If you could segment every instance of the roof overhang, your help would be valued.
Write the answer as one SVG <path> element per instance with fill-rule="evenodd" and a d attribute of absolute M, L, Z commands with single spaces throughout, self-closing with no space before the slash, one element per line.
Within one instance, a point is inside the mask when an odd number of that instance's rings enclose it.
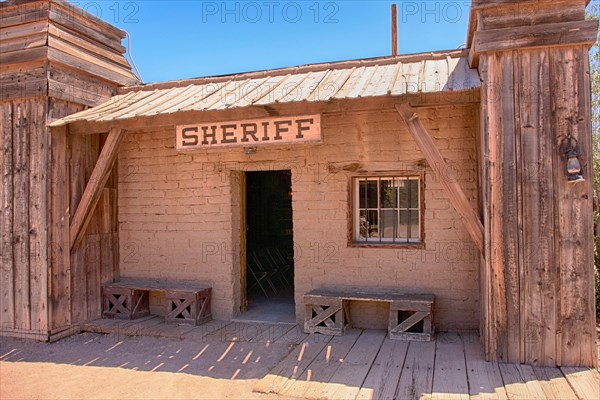
<path fill-rule="evenodd" d="M 396 100 L 401 97 L 410 97 L 415 105 L 428 102 L 454 104 L 458 102 L 478 101 L 480 82 L 478 71 L 468 67 L 468 50 L 449 51 L 311 65 L 281 69 L 136 86 L 122 89 L 120 94 L 101 105 L 66 117 L 51 123 L 51 127 L 69 125 L 72 132 L 91 133 L 105 132 L 115 125 L 130 130 L 179 124 L 184 120 L 199 119 L 225 118 L 230 110 L 246 110 L 249 116 L 258 117 L 294 113 L 294 109 L 300 107 L 309 111 L 324 112 L 351 109 L 353 104 L 361 102 L 363 108 L 371 104 L 378 108 L 382 102 Z"/>

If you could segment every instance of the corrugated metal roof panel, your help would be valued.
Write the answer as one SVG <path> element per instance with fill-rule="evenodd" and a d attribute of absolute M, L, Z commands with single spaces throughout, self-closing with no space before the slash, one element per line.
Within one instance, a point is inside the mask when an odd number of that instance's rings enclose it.
<path fill-rule="evenodd" d="M 367 97 L 448 91 L 460 91 L 480 87 L 480 81 L 477 71 L 469 68 L 466 53 L 458 51 L 444 54 L 430 53 L 410 58 L 361 60 L 235 75 L 219 78 L 206 78 L 184 86 L 180 84 L 176 87 L 149 86 L 156 89 L 150 91 L 143 87 L 136 91 L 116 96 L 100 106 L 66 117 L 51 124 L 57 126 L 79 121 L 93 121 L 106 122 L 188 111 L 220 110 L 258 105 L 306 101 L 310 102 Z"/>

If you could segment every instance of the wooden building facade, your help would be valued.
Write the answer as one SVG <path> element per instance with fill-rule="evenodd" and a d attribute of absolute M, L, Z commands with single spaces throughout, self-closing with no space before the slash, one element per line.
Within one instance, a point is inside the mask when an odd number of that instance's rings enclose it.
<path fill-rule="evenodd" d="M 2 43 L 2 252 L 1 321 L 3 334 L 52 339 L 78 330 L 79 323 L 101 316 L 100 284 L 122 277 L 199 282 L 212 286 L 212 314 L 219 319 L 232 319 L 246 310 L 252 250 L 287 245 L 293 252 L 292 288 L 297 322 L 304 320 L 303 294 L 320 287 L 384 288 L 411 293 L 435 294 L 435 323 L 439 330 L 479 330 L 488 360 L 545 365 L 596 365 L 592 227 L 590 89 L 588 50 L 597 38 L 597 21 L 585 21 L 585 0 L 551 1 L 534 1 L 473 1 L 467 49 L 341 62 L 139 86 L 122 54 L 121 32 L 56 0 L 2 4 L 2 38 L 12 37 Z M 357 301 L 351 305 L 354 323 L 367 327 L 384 325 L 385 306 Z M 59 18 L 64 10 L 71 18 Z"/>
<path fill-rule="evenodd" d="M 48 123 L 65 116 L 100 104 L 110 99 L 118 87 L 138 82 L 124 57 L 125 48 L 121 44 L 123 32 L 66 2 L 58 1 L 24 1 L 0 3 L 0 85 L 0 106 L 2 133 L 0 138 L 2 174 L 1 231 L 0 328 L 4 334 L 35 338 L 42 340 L 55 339 L 77 331 L 76 324 L 100 313 L 99 282 L 103 279 L 112 279 L 117 272 L 118 252 L 116 210 L 116 183 L 115 176 L 107 183 L 95 214 L 81 246 L 71 252 L 67 229 L 71 210 L 68 206 L 78 203 L 98 157 L 105 135 L 70 137 L 51 135 Z"/>

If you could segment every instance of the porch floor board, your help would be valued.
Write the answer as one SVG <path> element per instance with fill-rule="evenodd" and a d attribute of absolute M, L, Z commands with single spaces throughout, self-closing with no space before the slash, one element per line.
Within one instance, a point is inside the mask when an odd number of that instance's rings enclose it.
<path fill-rule="evenodd" d="M 598 370 L 581 368 L 554 368 L 486 362 L 476 333 L 440 333 L 434 342 L 412 342 L 387 339 L 384 331 L 351 329 L 343 336 L 329 336 L 318 334 L 304 334 L 300 326 L 290 324 L 214 321 L 198 326 L 165 324 L 162 317 L 150 316 L 133 321 L 117 320 L 95 320 L 85 325 L 82 329 L 89 332 L 174 338 L 213 344 L 195 357 L 211 360 L 208 372 L 224 376 L 239 377 L 239 365 L 228 365 L 227 360 L 246 360 L 250 358 L 256 346 L 287 345 L 287 355 L 283 356 L 280 349 L 269 358 L 269 351 L 260 352 L 264 363 L 240 374 L 246 379 L 255 379 L 253 392 L 277 394 L 286 397 L 313 399 L 562 399 L 600 399 L 600 375 Z"/>

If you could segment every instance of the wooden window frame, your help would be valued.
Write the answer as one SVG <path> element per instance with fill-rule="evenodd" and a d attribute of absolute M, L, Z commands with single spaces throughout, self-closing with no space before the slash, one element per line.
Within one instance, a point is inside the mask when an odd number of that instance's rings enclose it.
<path fill-rule="evenodd" d="M 368 172 L 353 175 L 349 177 L 348 186 L 348 235 L 347 239 L 348 247 L 371 248 L 394 249 L 394 248 L 409 249 L 423 249 L 425 246 L 425 186 L 425 173 L 422 171 L 416 171 L 400 171 Z M 402 243 L 394 242 L 361 242 L 356 240 L 356 213 L 359 211 L 356 209 L 358 181 L 365 178 L 374 179 L 388 177 L 411 179 L 410 178 L 418 179 L 419 183 L 419 238 L 419 242 L 406 242 Z"/>

